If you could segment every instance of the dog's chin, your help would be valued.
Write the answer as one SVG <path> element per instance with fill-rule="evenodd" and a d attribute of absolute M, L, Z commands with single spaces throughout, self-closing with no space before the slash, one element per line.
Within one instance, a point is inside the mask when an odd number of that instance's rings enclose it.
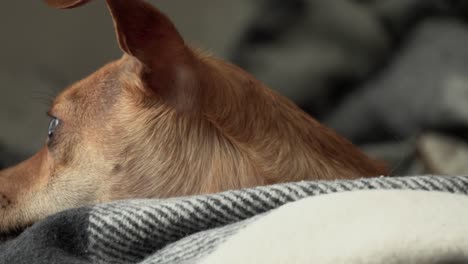
<path fill-rule="evenodd" d="M 14 226 L 6 226 L 0 221 L 0 244 L 9 240 L 13 239 L 17 237 L 27 229 L 33 225 L 33 223 L 32 222 L 28 223 L 15 224 Z M 0 213 L 0 220 L 1 220 L 3 216 Z"/>
<path fill-rule="evenodd" d="M 32 223 L 28 224 L 27 224 L 20 226 L 22 227 L 17 227 L 13 229 L 6 231 L 0 231 L 0 244 L 6 242 L 15 238 L 22 234 L 25 231 L 30 227 L 32 226 Z"/>
<path fill-rule="evenodd" d="M 0 210 L 0 243 L 1 243 L 16 237 L 33 225 L 33 221 L 31 219 L 24 217 L 21 211 L 17 210 Z"/>

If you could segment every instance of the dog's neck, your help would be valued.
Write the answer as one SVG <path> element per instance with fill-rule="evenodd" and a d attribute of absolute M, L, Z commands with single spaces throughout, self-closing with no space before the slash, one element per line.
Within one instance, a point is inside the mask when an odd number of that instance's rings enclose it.
<path fill-rule="evenodd" d="M 245 72 L 234 66 L 205 56 L 205 69 L 200 73 L 205 75 L 202 82 L 204 94 L 196 109 L 189 111 L 182 111 L 170 104 L 156 104 L 142 107 L 133 101 L 126 101 L 127 97 L 116 108 L 123 112 L 118 114 L 122 118 L 127 111 L 136 114 L 128 115 L 129 119 L 121 119 L 120 128 L 112 127 L 112 131 L 124 131 L 119 135 L 131 135 L 130 139 L 117 137 L 121 142 L 125 142 L 127 146 L 120 146 L 120 152 L 125 153 L 115 173 L 122 175 L 114 186 L 125 191 L 115 191 L 110 193 L 124 193 L 132 197 L 136 195 L 144 197 L 162 197 L 200 193 L 208 193 L 242 187 L 249 187 L 278 182 L 293 181 L 308 178 L 332 179 L 376 175 L 376 171 L 385 171 L 350 143 L 314 120 L 287 100 L 282 98 Z M 142 178 L 140 180 L 126 180 L 123 175 Z M 220 70 L 224 74 L 216 74 Z"/>

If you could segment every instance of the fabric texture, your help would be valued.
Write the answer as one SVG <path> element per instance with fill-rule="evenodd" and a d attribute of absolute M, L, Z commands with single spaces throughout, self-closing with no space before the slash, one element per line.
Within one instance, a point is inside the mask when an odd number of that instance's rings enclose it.
<path fill-rule="evenodd" d="M 454 177 L 422 176 L 420 177 L 388 178 L 364 179 L 351 181 L 313 182 L 302 182 L 262 187 L 251 189 L 231 191 L 219 194 L 162 200 L 139 200 L 123 201 L 86 208 L 71 210 L 49 218 L 31 227 L 18 237 L 0 245 L 0 263 L 162 263 L 198 263 L 229 238 L 279 207 L 305 198 L 334 193 L 362 190 L 411 190 L 434 191 L 463 194 L 468 194 L 468 177 Z"/>
<path fill-rule="evenodd" d="M 444 193 L 396 190 L 372 190 L 340 193 L 309 198 L 286 205 L 241 230 L 202 261 L 202 264 L 260 264 L 264 263 L 273 264 L 293 263 L 298 264 L 308 264 L 312 263 L 329 264 L 343 263 L 350 264 L 385 264 L 400 263 L 423 264 L 448 263 L 468 263 L 468 237 L 466 233 L 468 229 L 468 196 Z"/>

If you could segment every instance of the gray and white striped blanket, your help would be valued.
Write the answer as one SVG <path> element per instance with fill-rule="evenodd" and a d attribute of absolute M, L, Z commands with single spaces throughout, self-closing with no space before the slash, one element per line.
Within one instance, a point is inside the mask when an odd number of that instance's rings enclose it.
<path fill-rule="evenodd" d="M 354 181 L 304 182 L 276 185 L 243 190 L 231 191 L 219 194 L 162 200 L 137 200 L 123 201 L 67 211 L 51 217 L 33 226 L 16 238 L 0 244 L 0 263 L 133 263 L 150 264 L 177 263 L 182 264 L 195 263 L 215 250 L 220 244 L 243 228 L 282 205 L 308 197 L 346 191 L 383 189 L 439 191 L 453 193 L 468 194 L 468 176 L 451 177 L 423 176 L 419 177 L 363 179 Z"/>

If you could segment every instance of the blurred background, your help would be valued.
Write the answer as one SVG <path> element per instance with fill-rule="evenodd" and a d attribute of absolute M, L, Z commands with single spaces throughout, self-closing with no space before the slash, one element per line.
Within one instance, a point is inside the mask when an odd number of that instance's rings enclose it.
<path fill-rule="evenodd" d="M 156 6 L 169 15 L 187 41 L 195 46 L 209 51 L 244 68 L 282 94 L 290 98 L 306 111 L 362 148 L 372 156 L 388 161 L 395 175 L 431 173 L 438 174 L 468 174 L 468 1 L 458 0 L 239 0 L 149 0 Z M 45 114 L 52 99 L 60 90 L 91 73 L 110 60 L 119 58 L 121 54 L 116 43 L 111 20 L 103 1 L 95 1 L 78 9 L 63 11 L 51 9 L 40 1 L 1 1 L 0 9 L 0 168 L 11 165 L 31 155 L 41 147 L 47 134 L 48 118 Z"/>

